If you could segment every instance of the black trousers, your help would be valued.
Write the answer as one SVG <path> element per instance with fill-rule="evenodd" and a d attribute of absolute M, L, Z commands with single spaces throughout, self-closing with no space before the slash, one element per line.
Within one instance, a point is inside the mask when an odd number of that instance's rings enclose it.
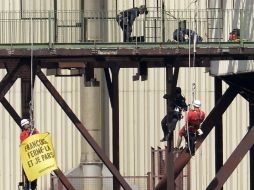
<path fill-rule="evenodd" d="M 33 181 L 29 182 L 24 172 L 25 183 L 24 190 L 36 190 L 37 186 L 37 179 L 36 179 Z"/>
<path fill-rule="evenodd" d="M 175 130 L 178 119 L 179 118 L 173 117 L 169 124 L 169 127 L 167 124 L 167 115 L 165 116 L 164 117 L 161 122 L 161 125 L 163 132 L 165 138 L 169 132 L 170 131 L 174 132 L 173 131 Z"/>

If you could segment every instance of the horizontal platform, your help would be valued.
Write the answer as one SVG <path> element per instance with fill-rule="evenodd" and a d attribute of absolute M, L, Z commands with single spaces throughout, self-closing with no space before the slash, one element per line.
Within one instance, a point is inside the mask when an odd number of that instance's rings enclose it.
<path fill-rule="evenodd" d="M 249 73 L 254 72 L 254 61 L 252 60 L 243 61 L 239 60 L 223 60 L 219 61 L 211 61 L 210 66 L 210 74 L 214 76 L 218 76 L 233 75 L 238 74 Z"/>
<path fill-rule="evenodd" d="M 147 67 L 164 67 L 168 64 L 181 67 L 189 67 L 189 56 L 191 59 L 191 64 L 195 58 L 195 67 L 210 67 L 210 60 L 254 60 L 254 42 L 234 43 L 224 42 L 226 43 L 202 43 L 198 44 L 197 43 L 195 57 L 194 54 L 193 44 L 189 48 L 189 44 L 165 43 L 100 43 L 92 44 L 94 43 L 60 44 L 0 44 L 0 68 L 4 67 L 3 63 L 18 62 L 22 59 L 30 59 L 32 50 L 33 52 L 34 60 L 40 63 L 43 68 L 58 68 L 58 62 L 69 62 L 71 67 L 71 62 L 82 62 L 85 67 L 88 63 L 90 67 L 99 68 L 105 68 L 109 67 L 113 64 L 118 64 L 118 66 L 123 68 L 128 67 L 138 67 L 140 63 L 145 63 Z"/>

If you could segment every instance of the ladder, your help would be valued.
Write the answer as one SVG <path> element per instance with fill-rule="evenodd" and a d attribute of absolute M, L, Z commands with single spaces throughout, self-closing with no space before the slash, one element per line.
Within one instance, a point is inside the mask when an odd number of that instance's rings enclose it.
<path fill-rule="evenodd" d="M 162 40 L 162 4 L 163 0 L 153 0 L 156 1 L 152 4 L 156 6 L 147 6 L 148 11 L 149 11 L 148 15 L 145 16 L 144 25 L 144 31 L 145 41 L 148 42 L 161 42 Z M 146 0 L 145 3 L 146 5 Z"/>
<path fill-rule="evenodd" d="M 223 10 L 219 8 L 210 8 L 208 9 L 207 10 L 207 41 L 210 42 L 221 42 L 223 39 L 223 33 L 224 29 L 223 24 Z"/>

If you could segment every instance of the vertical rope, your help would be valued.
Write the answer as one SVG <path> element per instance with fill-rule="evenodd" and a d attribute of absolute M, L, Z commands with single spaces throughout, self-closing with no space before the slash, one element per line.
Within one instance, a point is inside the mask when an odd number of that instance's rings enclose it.
<path fill-rule="evenodd" d="M 31 128 L 30 137 L 33 133 L 34 129 L 34 121 L 33 114 L 34 106 L 34 102 L 33 85 L 33 36 L 34 38 L 33 33 L 33 12 L 32 10 L 31 13 L 30 21 L 31 23 L 30 25 L 30 29 L 31 45 L 31 57 L 30 68 L 31 66 L 30 70 L 31 84 L 30 83 L 31 87 L 31 98 L 29 110 L 30 114 L 30 122 Z M 31 187 L 31 182 L 29 182 L 29 190 Z M 32 9 L 33 10 L 33 1 L 32 1 L 31 5 Z"/>
<path fill-rule="evenodd" d="M 32 46 L 34 46 L 33 42 L 34 38 L 33 27 L 33 13 L 31 10 L 30 25 L 30 29 L 31 51 L 30 68 L 31 86 L 31 99 L 29 107 L 30 117 L 31 131 L 31 135 L 32 135 L 34 128 L 34 117 L 33 113 L 34 109 L 34 89 L 33 72 L 33 53 L 34 53 L 33 51 L 34 47 Z M 31 7 L 33 8 L 33 2 Z"/>

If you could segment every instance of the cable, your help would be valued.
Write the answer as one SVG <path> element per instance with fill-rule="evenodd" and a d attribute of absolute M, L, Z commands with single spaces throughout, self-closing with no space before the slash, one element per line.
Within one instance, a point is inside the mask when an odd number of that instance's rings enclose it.
<path fill-rule="evenodd" d="M 31 85 L 30 83 L 31 87 L 31 99 L 29 107 L 30 116 L 30 120 L 31 130 L 32 128 L 30 135 L 32 135 L 34 128 L 34 120 L 33 116 L 34 106 L 34 89 L 33 72 L 33 48 L 34 50 L 33 43 L 33 19 L 31 15 L 30 22 L 31 20 L 31 25 L 30 29 L 31 33 L 31 60 L 30 65 L 31 69 L 30 67 Z"/>

